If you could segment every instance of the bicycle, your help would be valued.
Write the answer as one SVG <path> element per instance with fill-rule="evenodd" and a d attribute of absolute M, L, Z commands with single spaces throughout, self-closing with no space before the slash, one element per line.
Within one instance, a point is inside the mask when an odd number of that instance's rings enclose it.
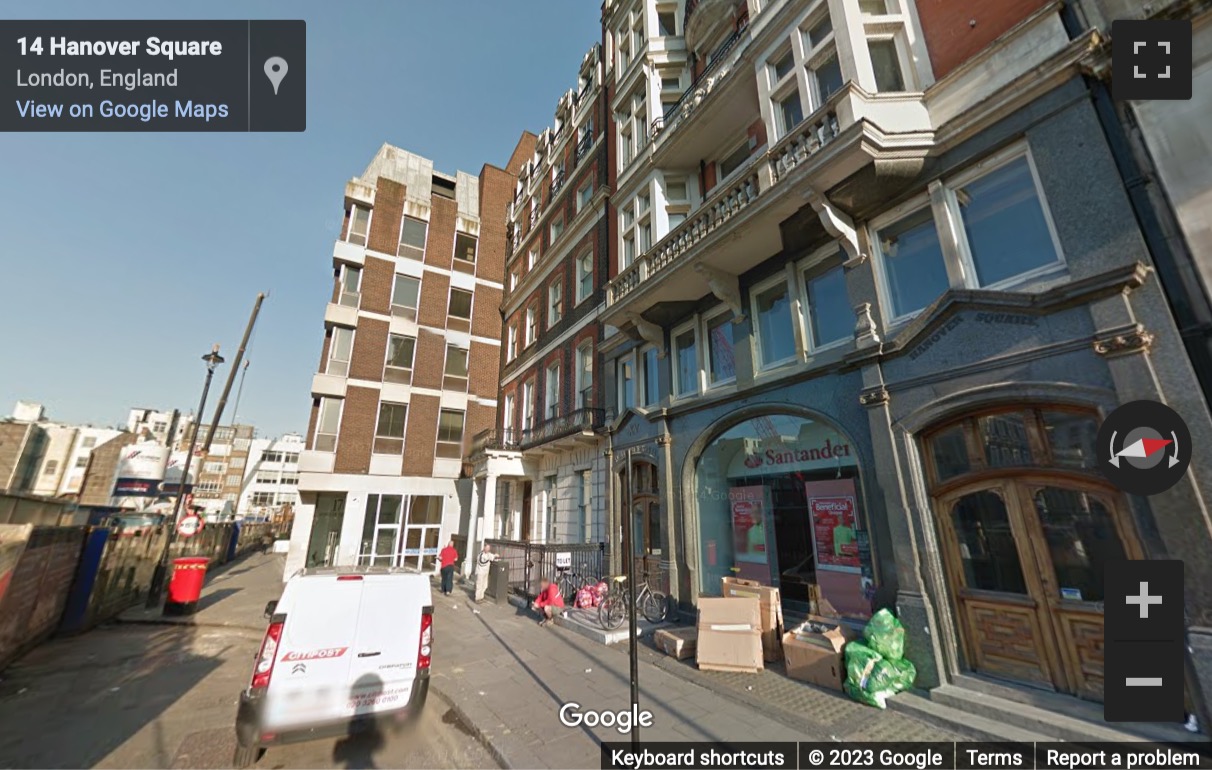
<path fill-rule="evenodd" d="M 599 605 L 599 622 L 604 629 L 611 630 L 619 628 L 627 617 L 630 599 L 632 592 L 625 589 L 626 576 L 616 576 L 611 579 L 616 584 Z M 646 574 L 636 597 L 639 610 L 648 621 L 655 624 L 664 622 L 668 614 L 668 597 L 663 593 L 652 589 Z"/>
<path fill-rule="evenodd" d="M 575 602 L 577 594 L 582 588 L 591 587 L 599 581 L 586 573 L 573 572 L 571 567 L 563 568 L 555 568 L 559 574 L 556 581 L 557 586 L 567 605 L 572 606 Z"/>

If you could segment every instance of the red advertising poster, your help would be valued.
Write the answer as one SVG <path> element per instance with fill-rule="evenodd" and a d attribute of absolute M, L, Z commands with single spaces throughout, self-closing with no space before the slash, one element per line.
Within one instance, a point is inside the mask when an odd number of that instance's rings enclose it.
<path fill-rule="evenodd" d="M 853 480 L 841 479 L 828 481 L 806 482 L 806 491 L 809 515 L 811 519 L 817 569 L 861 572 L 856 533 L 857 526 L 856 495 Z"/>
<path fill-rule="evenodd" d="M 768 586 L 771 582 L 771 578 L 768 554 L 768 540 L 766 532 L 767 518 L 766 487 L 759 485 L 733 488 L 729 490 L 729 502 L 733 526 L 734 550 L 737 576 L 758 581 Z"/>

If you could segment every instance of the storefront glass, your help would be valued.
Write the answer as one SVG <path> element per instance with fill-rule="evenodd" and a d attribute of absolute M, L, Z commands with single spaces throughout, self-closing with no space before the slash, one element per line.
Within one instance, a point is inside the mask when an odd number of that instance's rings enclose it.
<path fill-rule="evenodd" d="M 821 596 L 840 614 L 855 617 L 869 616 L 874 584 L 869 534 L 860 500 L 856 451 L 849 439 L 824 422 L 795 416 L 776 414 L 754 418 L 728 429 L 709 444 L 696 463 L 696 480 L 700 551 L 700 592 L 707 596 L 721 595 L 721 577 L 736 576 L 780 587 L 784 603 L 806 609 Z"/>

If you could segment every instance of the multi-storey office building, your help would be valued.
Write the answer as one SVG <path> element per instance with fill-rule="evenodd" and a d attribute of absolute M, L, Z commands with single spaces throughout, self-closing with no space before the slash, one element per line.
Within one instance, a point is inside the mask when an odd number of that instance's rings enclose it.
<path fill-rule="evenodd" d="M 271 519 L 287 510 L 293 511 L 298 506 L 299 458 L 305 447 L 304 438 L 298 434 L 287 434 L 277 439 L 253 439 L 244 475 L 243 486 L 236 511 L 242 516 Z"/>
<path fill-rule="evenodd" d="M 325 332 L 319 369 L 312 382 L 313 402 L 306 447 L 299 461 L 299 498 L 286 572 L 320 564 L 407 564 L 432 569 L 443 539 L 458 531 L 468 484 L 462 483 L 467 438 L 495 424 L 500 354 L 500 314 L 507 206 L 513 194 L 513 172 L 486 165 L 478 177 L 463 173 L 452 176 L 436 172 L 431 161 L 384 144 L 365 171 L 345 188 L 345 223 L 333 255 L 333 293 L 324 315 Z"/>
<path fill-rule="evenodd" d="M 1097 470 L 1094 440 L 1101 419 L 1118 405 L 1141 398 L 1166 402 L 1184 416 L 1196 444 L 1212 439 L 1212 424 L 1082 75 L 1096 49 L 1094 35 L 1067 27 L 1055 3 L 996 2 L 956 12 L 959 5 L 888 0 L 702 0 L 683 3 L 611 0 L 604 7 L 607 71 L 618 128 L 617 231 L 602 324 L 621 331 L 603 341 L 604 371 L 621 417 L 610 426 L 614 477 L 624 479 L 623 449 L 639 451 L 649 508 L 634 547 L 660 550 L 682 603 L 720 593 L 720 578 L 733 572 L 781 586 L 785 605 L 803 610 L 818 592 L 843 614 L 862 618 L 874 604 L 894 603 L 905 622 L 920 687 L 959 682 L 972 670 L 1093 701 L 1102 699 L 1102 574 L 1115 558 L 1185 558 L 1193 656 L 1208 661 L 1212 592 L 1208 501 L 1212 469 L 1196 464 L 1174 488 L 1148 499 L 1122 494 Z M 1209 689 L 1207 662 L 1195 666 Z"/>
<path fill-rule="evenodd" d="M 210 510 L 224 509 L 227 502 L 231 504 L 229 513 L 234 514 L 244 486 L 244 477 L 256 431 L 252 425 L 232 425 L 228 426 L 217 426 L 211 439 L 208 454 L 195 456 L 191 464 L 190 477 L 193 481 L 192 493 L 196 502 Z M 183 453 L 188 451 L 196 427 L 200 432 L 195 452 L 200 452 L 209 434 L 210 426 L 190 422 L 180 437 L 176 450 Z M 184 461 L 183 455 L 177 455 L 178 462 Z"/>
<path fill-rule="evenodd" d="M 608 195 L 611 181 L 601 73 L 601 46 L 595 45 L 583 58 L 576 87 L 559 98 L 554 125 L 540 135 L 524 134 L 514 153 L 518 172 L 509 209 L 499 418 L 496 428 L 475 438 L 477 521 L 482 510 L 489 512 L 475 538 L 501 537 L 532 542 L 565 543 L 605 542 L 607 536 L 602 499 L 605 474 L 598 430 L 604 424 L 603 393 L 595 364 L 603 329 L 597 319 L 603 304 L 609 237 Z"/>

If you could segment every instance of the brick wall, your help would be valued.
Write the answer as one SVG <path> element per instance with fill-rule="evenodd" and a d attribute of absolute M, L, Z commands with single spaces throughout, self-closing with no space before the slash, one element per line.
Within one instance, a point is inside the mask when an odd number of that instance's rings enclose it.
<path fill-rule="evenodd" d="M 414 365 L 413 386 L 435 389 L 442 389 L 446 342 L 444 335 L 423 329 L 419 329 Z"/>
<path fill-rule="evenodd" d="M 480 397 L 496 400 L 500 379 L 498 375 L 499 357 L 499 347 L 490 344 L 472 340 L 469 356 L 469 392 Z"/>
<path fill-rule="evenodd" d="M 467 410 L 464 435 L 465 439 L 469 440 L 484 430 L 492 429 L 495 425 L 497 409 L 474 402 L 469 402 Z"/>
<path fill-rule="evenodd" d="M 403 474 L 427 477 L 432 475 L 435 455 L 437 423 L 440 401 L 438 397 L 414 393 L 410 401 L 404 448 Z"/>
<path fill-rule="evenodd" d="M 85 536 L 85 527 L 33 527 L 26 525 L 0 525 L 0 546 L 9 556 L 20 553 L 7 588 L 0 598 L 0 669 L 13 661 L 22 653 L 48 636 L 57 628 L 69 595 Z"/>
<path fill-rule="evenodd" d="M 479 189 L 480 195 L 479 208 L 481 220 L 476 272 L 477 277 L 494 282 L 503 282 L 506 247 L 506 215 L 516 182 L 516 177 L 504 170 L 486 165 L 481 172 Z"/>
<path fill-rule="evenodd" d="M 381 381 L 384 367 L 389 329 L 389 323 L 383 320 L 361 317 L 354 336 L 354 343 L 351 357 L 349 374 L 351 378 L 373 381 Z"/>
<path fill-rule="evenodd" d="M 978 3 L 962 3 L 955 0 L 917 0 L 918 13 L 935 77 L 941 79 L 987 46 L 1005 32 L 1046 4 L 1047 0 L 988 0 Z"/>
<path fill-rule="evenodd" d="M 501 339 L 501 316 L 502 290 L 482 285 L 477 285 L 474 292 L 472 320 L 472 335 L 493 339 Z"/>
<path fill-rule="evenodd" d="M 431 212 L 425 252 L 425 264 L 448 270 L 452 268 L 457 202 L 435 194 L 431 199 Z"/>
<path fill-rule="evenodd" d="M 442 274 L 427 272 L 421 282 L 420 293 L 420 304 L 418 314 L 418 320 L 420 324 L 445 329 L 446 324 L 450 284 L 450 278 Z"/>
<path fill-rule="evenodd" d="M 369 462 L 375 427 L 378 414 L 379 390 L 352 386 L 348 386 L 341 421 L 334 467 L 335 473 L 367 473 L 369 469 Z"/>
<path fill-rule="evenodd" d="M 368 248 L 387 254 L 396 254 L 398 246 L 406 193 L 406 186 L 393 180 L 380 177 L 377 181 L 374 210 L 371 220 L 368 242 Z"/>
<path fill-rule="evenodd" d="M 393 262 L 367 255 L 363 270 L 361 290 L 360 309 L 372 312 L 384 314 L 389 313 L 394 282 L 395 272 L 395 266 Z"/>

